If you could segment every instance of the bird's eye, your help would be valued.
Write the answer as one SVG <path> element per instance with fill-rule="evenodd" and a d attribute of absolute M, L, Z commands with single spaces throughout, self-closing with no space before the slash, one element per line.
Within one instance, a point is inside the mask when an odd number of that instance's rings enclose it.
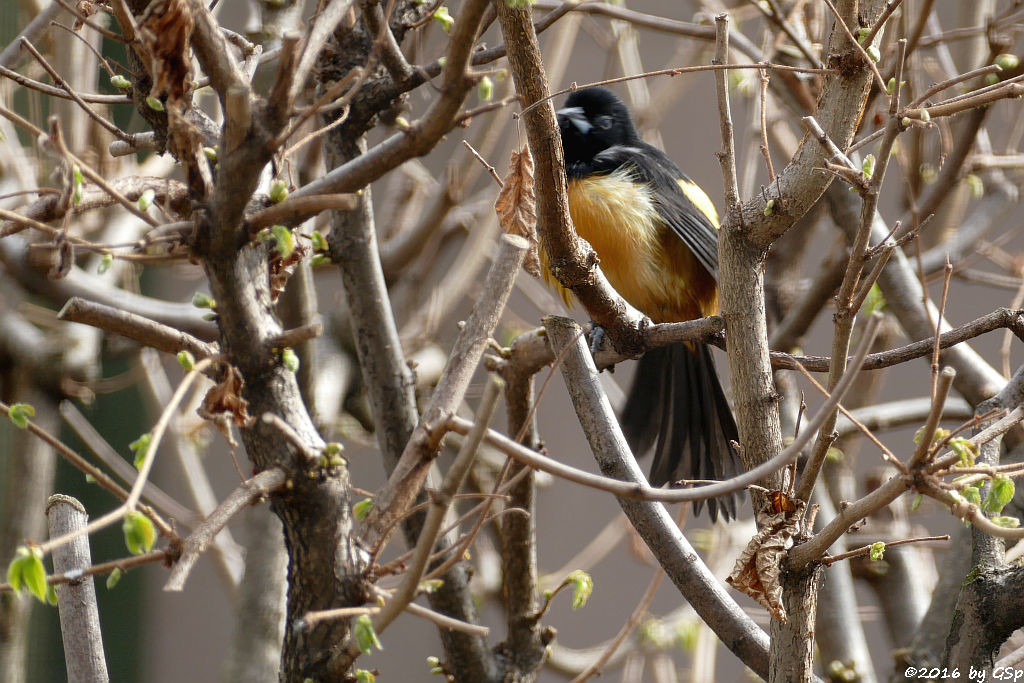
<path fill-rule="evenodd" d="M 607 115 L 599 115 L 594 120 L 594 125 L 599 129 L 604 130 L 608 130 L 612 127 L 613 121 L 612 117 Z"/>

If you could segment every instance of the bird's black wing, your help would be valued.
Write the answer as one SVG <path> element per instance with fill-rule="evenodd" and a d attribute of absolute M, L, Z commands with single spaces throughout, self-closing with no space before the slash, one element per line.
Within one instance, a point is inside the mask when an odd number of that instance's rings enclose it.
<path fill-rule="evenodd" d="M 653 191 L 656 205 L 664 221 L 680 238 L 712 276 L 717 279 L 718 257 L 717 249 L 718 231 L 712 220 L 685 195 L 679 185 L 679 181 L 692 182 L 665 153 L 646 143 L 640 143 L 634 146 L 617 145 L 609 148 L 596 155 L 587 170 L 591 173 L 608 173 L 625 166 L 630 167 L 637 181 L 649 184 Z"/>

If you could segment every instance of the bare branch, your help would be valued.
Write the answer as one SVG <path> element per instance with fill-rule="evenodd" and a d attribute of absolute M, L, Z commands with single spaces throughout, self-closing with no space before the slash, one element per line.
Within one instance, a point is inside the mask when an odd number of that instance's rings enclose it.
<path fill-rule="evenodd" d="M 165 591 L 179 592 L 184 589 L 184 585 L 193 567 L 201 555 L 215 539 L 217 535 L 236 515 L 254 502 L 266 496 L 285 484 L 287 476 L 283 470 L 276 468 L 261 472 L 243 483 L 230 494 L 223 501 L 184 541 L 181 555 L 175 564 L 164 586 Z"/>

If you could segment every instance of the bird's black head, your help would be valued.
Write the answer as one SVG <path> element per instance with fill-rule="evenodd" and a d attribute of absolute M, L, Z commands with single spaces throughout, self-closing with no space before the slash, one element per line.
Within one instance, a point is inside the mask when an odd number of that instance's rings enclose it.
<path fill-rule="evenodd" d="M 606 88 L 594 87 L 572 93 L 565 102 L 565 106 L 557 112 L 566 165 L 572 173 L 573 167 L 588 164 L 599 153 L 613 146 L 636 144 L 640 138 L 627 107 L 618 96 Z"/>

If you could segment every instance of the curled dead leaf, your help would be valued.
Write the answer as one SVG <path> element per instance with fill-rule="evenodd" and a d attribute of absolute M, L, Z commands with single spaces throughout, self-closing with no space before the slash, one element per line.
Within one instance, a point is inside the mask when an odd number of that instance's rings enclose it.
<path fill-rule="evenodd" d="M 759 530 L 740 555 L 732 572 L 726 579 L 727 583 L 755 600 L 767 609 L 774 618 L 786 623 L 788 617 L 782 599 L 783 590 L 780 579 L 782 559 L 794 543 L 794 537 L 799 533 L 799 525 L 805 505 L 803 501 L 792 499 L 780 492 L 770 492 L 769 497 L 772 502 L 768 510 L 758 513 L 757 518 Z"/>
<path fill-rule="evenodd" d="M 508 172 L 504 179 L 502 188 L 499 192 L 495 206 L 503 232 L 521 236 L 527 239 L 530 245 L 524 264 L 526 271 L 535 277 L 542 277 L 536 228 L 537 221 L 534 179 L 534 164 L 528 148 L 524 146 L 522 150 L 512 153 Z"/>
<path fill-rule="evenodd" d="M 303 240 L 297 240 L 294 249 L 287 257 L 283 257 L 276 251 L 272 252 L 269 261 L 269 282 L 272 302 L 276 302 L 278 298 L 285 288 L 289 279 L 293 275 L 298 264 L 310 254 L 310 246 Z"/>
<path fill-rule="evenodd" d="M 248 403 L 241 394 L 244 381 L 238 369 L 229 365 L 222 380 L 212 387 L 208 391 L 198 412 L 200 416 L 213 422 L 233 447 L 235 445 L 228 422 L 233 422 L 237 427 L 242 427 L 250 423 L 252 419 L 247 412 Z"/>
<path fill-rule="evenodd" d="M 192 86 L 192 73 L 190 57 L 190 37 L 195 23 L 186 0 L 157 0 L 151 3 L 140 18 L 138 36 L 149 59 L 148 65 L 153 82 L 150 95 L 158 99 L 165 97 L 172 105 L 187 105 L 186 97 Z"/>

